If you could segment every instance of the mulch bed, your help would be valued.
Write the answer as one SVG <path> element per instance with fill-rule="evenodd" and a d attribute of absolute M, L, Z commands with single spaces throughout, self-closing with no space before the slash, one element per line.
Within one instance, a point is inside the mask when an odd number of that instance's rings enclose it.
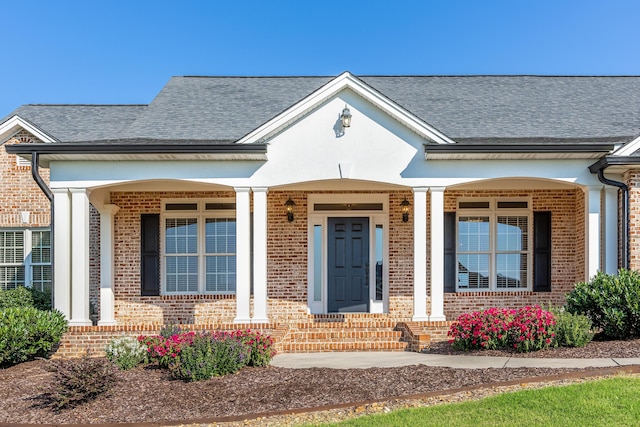
<path fill-rule="evenodd" d="M 430 393 L 445 395 L 470 387 L 477 391 L 499 383 L 539 381 L 554 375 L 572 373 L 593 375 L 595 370 L 532 368 L 483 369 L 472 370 L 422 366 L 339 370 L 326 368 L 294 369 L 272 367 L 262 368 L 245 368 L 236 374 L 193 383 L 172 380 L 167 372 L 153 367 L 142 367 L 118 373 L 119 381 L 110 393 L 75 408 L 58 411 L 54 410 L 46 396 L 53 386 L 53 373 L 47 369 L 48 361 L 38 360 L 0 370 L 0 423 L 64 424 L 165 422 L 180 422 L 210 420 L 220 417 L 254 418 L 258 414 L 315 408 L 333 405 L 362 407 L 362 402 L 380 402 L 391 401 L 403 396 Z M 640 357 L 640 340 L 629 341 L 593 342 L 583 349 L 558 349 L 535 353 L 531 357 Z M 436 344 L 430 351 L 442 354 L 461 354 L 452 350 L 448 344 Z M 482 352 L 481 355 L 505 355 L 505 352 Z M 276 424 L 289 424 L 290 418 L 279 420 Z M 468 397 L 476 396 L 480 392 L 469 392 Z M 519 357 L 525 355 L 507 353 Z"/>

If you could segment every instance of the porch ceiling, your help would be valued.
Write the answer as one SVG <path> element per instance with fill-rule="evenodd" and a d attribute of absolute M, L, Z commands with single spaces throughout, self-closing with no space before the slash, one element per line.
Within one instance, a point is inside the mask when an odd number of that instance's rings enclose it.
<path fill-rule="evenodd" d="M 299 191 L 390 191 L 407 190 L 408 187 L 398 185 L 379 182 L 347 179 L 336 179 L 332 180 L 312 181 L 270 187 L 270 189 L 276 190 Z"/>
<path fill-rule="evenodd" d="M 576 185 L 562 181 L 534 178 L 510 178 L 505 178 L 481 180 L 447 187 L 447 189 L 464 190 L 555 190 L 553 189 L 562 190 L 576 188 Z"/>
<path fill-rule="evenodd" d="M 104 190 L 112 192 L 116 191 L 121 192 L 146 191 L 146 192 L 167 191 L 175 192 L 180 191 L 233 191 L 232 187 L 225 186 L 217 184 L 210 184 L 198 182 L 193 182 L 181 180 L 156 180 L 152 181 L 140 181 L 123 183 L 99 188 L 99 190 Z"/>

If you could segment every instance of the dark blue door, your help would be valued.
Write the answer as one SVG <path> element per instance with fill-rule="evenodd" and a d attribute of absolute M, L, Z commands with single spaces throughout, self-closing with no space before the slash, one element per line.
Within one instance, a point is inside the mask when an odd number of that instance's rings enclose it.
<path fill-rule="evenodd" d="M 328 218 L 328 312 L 332 313 L 341 312 L 369 312 L 369 218 Z"/>

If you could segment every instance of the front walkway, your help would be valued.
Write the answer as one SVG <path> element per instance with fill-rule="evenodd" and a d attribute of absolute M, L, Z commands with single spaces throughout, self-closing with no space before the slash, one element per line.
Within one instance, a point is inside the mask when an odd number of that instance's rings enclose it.
<path fill-rule="evenodd" d="M 323 353 L 299 353 L 277 354 L 271 363 L 272 366 L 291 368 L 306 368 L 319 367 L 341 369 L 381 367 L 395 367 L 421 364 L 431 366 L 470 369 L 501 368 L 566 368 L 613 367 L 635 365 L 640 365 L 640 358 L 613 358 L 579 359 L 527 358 L 503 357 L 467 356 L 457 356 L 419 353 L 411 352 L 327 352 Z"/>

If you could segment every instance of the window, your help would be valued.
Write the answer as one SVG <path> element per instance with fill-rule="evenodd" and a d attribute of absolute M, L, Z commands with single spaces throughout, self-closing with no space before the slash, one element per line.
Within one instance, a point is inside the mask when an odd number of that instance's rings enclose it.
<path fill-rule="evenodd" d="M 178 202 L 164 204 L 163 233 L 164 289 L 167 294 L 200 293 L 232 294 L 236 289 L 236 236 L 235 203 Z"/>
<path fill-rule="evenodd" d="M 485 202 L 473 202 L 463 201 L 458 204 L 457 231 L 458 257 L 457 284 L 458 290 L 521 290 L 530 288 L 530 265 L 531 255 L 530 234 L 531 214 L 528 209 L 529 203 L 525 201 L 503 201 L 492 200 Z"/>
<path fill-rule="evenodd" d="M 0 290 L 14 289 L 18 286 L 34 287 L 39 290 L 51 289 L 51 244 L 50 231 L 41 229 L 35 230 L 23 229 L 21 230 L 0 230 Z"/>

